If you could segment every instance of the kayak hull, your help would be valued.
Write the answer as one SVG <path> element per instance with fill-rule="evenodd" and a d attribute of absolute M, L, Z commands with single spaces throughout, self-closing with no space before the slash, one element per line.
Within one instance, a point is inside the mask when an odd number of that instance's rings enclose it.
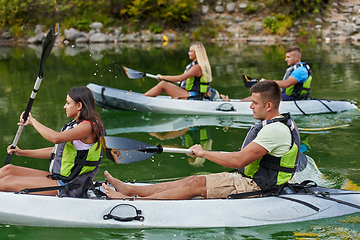
<path fill-rule="evenodd" d="M 287 194 L 286 197 L 300 200 L 319 208 L 319 212 L 303 204 L 278 197 L 265 197 L 241 199 L 204 199 L 182 200 L 128 200 L 123 199 L 115 200 L 93 199 L 59 198 L 60 197 L 8 193 L 0 192 L 0 198 L 3 204 L 0 208 L 0 223 L 4 224 L 49 227 L 94 228 L 122 228 L 126 229 L 137 228 L 202 228 L 225 227 L 246 227 L 313 220 L 340 216 L 360 212 L 357 208 L 307 194 Z M 125 207 L 133 208 L 142 211 L 138 214 L 144 219 L 136 220 L 118 221 L 110 218 L 106 220 L 104 216 L 109 214 L 114 207 L 118 208 Z M 333 198 L 355 204 L 360 204 L 360 192 L 322 188 L 317 188 L 313 190 L 326 191 L 336 193 L 347 193 L 339 195 L 330 195 Z M 124 219 L 130 217 L 125 213 L 118 211 L 116 216 Z"/>
<path fill-rule="evenodd" d="M 238 100 L 231 100 L 231 102 L 225 102 L 221 100 L 213 101 L 208 101 L 173 99 L 168 96 L 146 97 L 140 93 L 107 87 L 91 83 L 86 86 L 93 92 L 96 103 L 103 108 L 128 110 L 130 111 L 149 112 L 173 114 L 206 115 L 253 115 L 252 111 L 250 108 L 250 102 L 242 102 Z M 289 112 L 293 115 L 302 115 L 327 113 L 344 111 L 358 108 L 353 102 L 339 100 L 309 99 L 310 100 L 288 101 L 282 101 L 280 104 L 280 112 Z"/>

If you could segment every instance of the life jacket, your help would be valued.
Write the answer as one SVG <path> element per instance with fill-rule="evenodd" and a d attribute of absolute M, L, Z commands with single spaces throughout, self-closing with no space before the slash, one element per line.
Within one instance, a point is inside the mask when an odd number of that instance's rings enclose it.
<path fill-rule="evenodd" d="M 251 163 L 244 168 L 238 170 L 242 175 L 253 179 L 262 190 L 267 191 L 277 192 L 282 189 L 283 185 L 290 180 L 295 172 L 298 162 L 300 146 L 300 135 L 294 121 L 291 119 L 289 114 L 282 114 L 282 118 L 276 118 L 269 120 L 265 120 L 253 125 L 250 129 L 245 139 L 241 148 L 243 148 L 256 138 L 257 134 L 265 125 L 280 122 L 288 126 L 291 133 L 292 139 L 291 146 L 288 152 L 287 152 L 281 157 L 276 157 L 269 154 L 264 155 L 263 157 Z"/>
<path fill-rule="evenodd" d="M 298 83 L 282 90 L 282 93 L 284 93 L 289 96 L 293 97 L 296 100 L 304 99 L 308 98 L 309 95 L 311 91 L 311 85 L 313 74 L 308 63 L 306 63 L 302 62 L 288 68 L 285 73 L 283 80 L 285 80 L 290 77 L 291 73 L 297 68 L 301 67 L 305 67 L 307 69 L 308 73 L 308 78 L 305 82 L 301 83 L 298 82 Z"/>
<path fill-rule="evenodd" d="M 194 76 L 195 77 L 188 78 L 187 80 L 183 81 L 180 83 L 180 87 L 188 91 L 195 91 L 199 93 L 207 93 L 210 86 L 210 83 L 205 81 L 205 80 L 203 77 L 203 76 L 198 77 Z M 199 63 L 196 61 L 194 61 L 189 64 L 186 67 L 184 72 L 190 71 L 189 70 L 190 68 Z"/>
<path fill-rule="evenodd" d="M 77 188 L 70 191 L 70 197 L 78 197 L 84 185 L 89 177 L 92 181 L 96 175 L 99 169 L 103 154 L 103 149 L 100 143 L 95 143 L 87 150 L 77 150 L 70 140 L 70 142 L 68 142 L 57 144 L 55 146 L 51 161 L 50 168 L 51 177 L 56 180 L 60 180 L 66 183 L 71 181 L 73 183 L 79 183 L 82 188 Z M 65 131 L 73 128 L 81 122 L 77 122 L 74 120 L 64 126 L 61 131 Z"/>

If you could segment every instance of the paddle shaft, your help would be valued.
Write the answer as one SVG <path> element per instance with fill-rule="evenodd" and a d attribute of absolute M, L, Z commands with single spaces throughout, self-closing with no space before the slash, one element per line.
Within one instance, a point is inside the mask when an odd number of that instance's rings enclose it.
<path fill-rule="evenodd" d="M 173 153 L 191 154 L 193 154 L 193 152 L 189 149 L 180 148 L 176 148 L 162 147 L 162 152 Z M 221 153 L 227 153 L 229 152 L 219 151 Z"/>
<path fill-rule="evenodd" d="M 163 148 L 163 152 L 172 153 L 178 153 L 189 154 L 193 154 L 193 152 L 189 149 L 177 148 L 163 147 L 162 150 Z"/>
<path fill-rule="evenodd" d="M 148 77 L 156 79 L 157 79 L 159 78 L 155 75 L 147 73 L 144 73 L 145 76 Z"/>
<path fill-rule="evenodd" d="M 34 101 L 37 93 L 39 89 L 42 80 L 43 79 L 38 77 L 36 81 L 28 103 L 24 114 L 23 117 L 24 122 L 26 122 L 28 117 Z M 25 126 L 19 126 L 15 136 L 12 144 L 11 149 L 15 149 L 19 140 L 21 134 L 24 127 Z M 10 162 L 12 155 L 12 153 L 8 154 L 4 165 L 10 164 L 8 163 Z"/>

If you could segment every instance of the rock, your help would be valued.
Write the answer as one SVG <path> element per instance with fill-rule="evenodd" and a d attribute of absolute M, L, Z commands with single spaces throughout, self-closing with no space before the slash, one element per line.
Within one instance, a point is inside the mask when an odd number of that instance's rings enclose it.
<path fill-rule="evenodd" d="M 71 29 L 65 29 L 64 31 L 65 39 L 69 40 L 70 41 L 75 41 L 77 38 L 85 36 L 81 32 L 73 28 L 69 28 Z"/>
<path fill-rule="evenodd" d="M 89 41 L 90 41 L 88 37 L 80 37 L 76 39 L 75 42 L 76 44 L 83 43 L 89 43 Z"/>
<path fill-rule="evenodd" d="M 231 3 L 227 3 L 226 6 L 227 11 L 230 13 L 236 12 L 235 11 L 236 3 L 232 2 Z"/>
<path fill-rule="evenodd" d="M 240 3 L 239 6 L 239 8 L 244 10 L 245 9 L 246 9 L 248 5 L 245 3 Z"/>
<path fill-rule="evenodd" d="M 45 34 L 41 32 L 42 33 L 37 34 L 35 37 L 39 43 L 42 43 L 46 36 Z"/>
<path fill-rule="evenodd" d="M 358 31 L 356 25 L 354 23 L 338 22 L 337 25 L 338 30 L 342 31 L 342 33 L 343 31 L 345 36 L 349 36 L 353 34 Z"/>
<path fill-rule="evenodd" d="M 223 13 L 224 11 L 224 7 L 219 5 L 215 7 L 215 12 L 219 13 Z"/>
<path fill-rule="evenodd" d="M 34 33 L 35 31 L 35 35 L 39 35 L 39 34 L 43 33 L 42 29 L 43 31 L 43 26 L 41 25 L 36 25 L 35 29 Z"/>
<path fill-rule="evenodd" d="M 90 26 L 89 24 L 90 28 L 94 29 L 99 30 L 103 28 L 103 24 L 99 22 L 93 22 Z"/>
<path fill-rule="evenodd" d="M 29 38 L 27 42 L 30 44 L 33 44 L 38 43 L 37 40 L 37 38 L 36 37 L 32 37 L 30 38 Z"/>
<path fill-rule="evenodd" d="M 284 37 L 280 39 L 284 42 L 291 42 L 295 40 L 294 38 L 290 37 Z"/>
<path fill-rule="evenodd" d="M 202 5 L 202 13 L 203 15 L 207 14 L 209 10 L 209 6 L 207 5 Z"/>
<path fill-rule="evenodd" d="M 255 22 L 253 26 L 254 27 L 254 31 L 256 32 L 260 32 L 264 27 L 263 22 Z"/>
<path fill-rule="evenodd" d="M 113 42 L 114 40 L 113 38 L 105 34 L 101 33 L 96 33 L 92 35 L 91 34 L 89 41 L 90 39 L 90 42 L 94 43 L 98 43 Z"/>
<path fill-rule="evenodd" d="M 3 39 L 11 39 L 11 36 L 9 32 L 4 32 L 2 36 Z"/>
<path fill-rule="evenodd" d="M 236 17 L 234 21 L 237 23 L 240 23 L 244 21 L 244 19 L 240 17 Z"/>
<path fill-rule="evenodd" d="M 119 28 L 121 29 L 115 29 L 114 33 L 115 39 L 119 38 L 123 33 L 120 31 L 123 29 Z"/>
<path fill-rule="evenodd" d="M 248 41 L 251 42 L 266 42 L 266 39 L 262 37 L 254 36 L 256 37 L 248 37 Z"/>
<path fill-rule="evenodd" d="M 96 30 L 93 29 L 89 31 L 89 36 L 90 36 L 96 33 Z"/>

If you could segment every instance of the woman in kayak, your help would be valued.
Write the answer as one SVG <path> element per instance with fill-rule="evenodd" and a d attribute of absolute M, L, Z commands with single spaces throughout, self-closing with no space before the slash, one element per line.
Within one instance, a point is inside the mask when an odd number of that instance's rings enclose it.
<path fill-rule="evenodd" d="M 98 172 L 102 156 L 102 149 L 100 141 L 100 137 L 104 134 L 104 126 L 99 116 L 96 111 L 94 99 L 90 90 L 86 87 L 77 87 L 70 90 L 67 95 L 64 108 L 68 117 L 73 119 L 70 123 L 66 124 L 60 132 L 55 131 L 43 125 L 34 118 L 30 113 L 25 123 L 23 119 L 23 113 L 20 117 L 20 125 L 24 126 L 31 125 L 46 139 L 56 145 L 52 147 L 30 150 L 23 150 L 18 147 L 12 150 L 10 145 L 7 149 L 9 154 L 15 153 L 16 155 L 44 159 L 51 159 L 50 172 L 46 171 L 11 165 L 11 164 L 6 165 L 0 169 L 0 191 L 14 191 L 18 192 L 23 189 L 38 188 L 60 186 L 58 190 L 44 191 L 36 192 L 36 194 L 49 195 L 56 195 L 60 193 L 61 196 L 81 197 L 82 190 L 86 190 L 92 180 Z M 64 187 L 68 182 L 68 186 Z"/>
<path fill-rule="evenodd" d="M 166 76 L 159 74 L 157 75 L 159 82 L 158 84 L 144 94 L 144 96 L 153 97 L 157 96 L 164 92 L 170 96 L 174 98 L 187 99 L 202 99 L 205 93 L 207 93 L 210 86 L 212 79 L 211 67 L 207 56 L 205 48 L 201 42 L 195 42 L 190 45 L 188 54 L 192 62 L 186 66 L 184 73 L 180 75 L 170 76 Z M 172 83 L 176 83 L 180 82 L 179 86 Z"/>

